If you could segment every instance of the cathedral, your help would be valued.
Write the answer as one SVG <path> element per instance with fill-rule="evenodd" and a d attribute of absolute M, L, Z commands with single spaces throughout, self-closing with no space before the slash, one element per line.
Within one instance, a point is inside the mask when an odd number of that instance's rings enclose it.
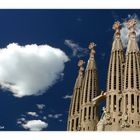
<path fill-rule="evenodd" d="M 73 91 L 73 94 L 69 110 L 67 128 L 68 131 L 140 131 L 140 53 L 136 37 L 136 30 L 135 32 L 136 20 L 131 18 L 127 23 L 128 33 L 128 43 L 126 53 L 124 57 L 124 48 L 121 39 L 121 31 L 120 33 L 121 26 L 118 21 L 114 23 L 113 28 L 115 30 L 110 57 L 110 60 L 108 69 L 107 82 L 107 86 L 106 91 L 102 91 L 101 93 L 98 93 L 99 89 L 98 88 L 98 80 L 97 69 L 95 59 L 95 51 L 96 43 L 90 43 L 89 45 L 90 53 L 88 62 L 85 71 L 83 65 L 86 63 L 82 60 L 78 61 L 79 70 L 78 74 Z M 99 112 L 100 108 L 99 108 L 103 101 L 107 104 L 102 108 L 103 112 L 101 116 L 99 116 Z"/>

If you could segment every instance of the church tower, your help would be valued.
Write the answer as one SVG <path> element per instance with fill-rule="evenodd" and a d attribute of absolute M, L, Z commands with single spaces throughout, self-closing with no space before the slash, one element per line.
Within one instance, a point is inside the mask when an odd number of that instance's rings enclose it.
<path fill-rule="evenodd" d="M 122 113 L 122 97 L 123 79 L 123 73 L 124 55 L 122 43 L 120 37 L 120 24 L 118 21 L 114 23 L 113 28 L 115 30 L 114 39 L 113 41 L 111 53 L 109 66 L 108 73 L 107 84 L 106 101 L 106 109 L 107 115 L 106 122 L 105 131 L 112 131 L 112 130 L 116 131 L 120 130 L 120 120 Z"/>
<path fill-rule="evenodd" d="M 136 21 L 133 19 L 132 19 L 128 21 L 128 28 L 129 32 L 128 37 L 128 44 L 126 52 L 126 62 L 125 66 L 124 83 L 123 97 L 124 99 L 123 111 L 122 122 L 122 126 L 123 130 L 128 131 L 132 131 L 140 130 L 140 53 L 138 45 L 136 40 L 136 36 L 135 27 Z"/>
<path fill-rule="evenodd" d="M 90 51 L 90 56 L 86 68 L 84 76 L 83 73 L 83 68 L 82 66 L 84 62 L 82 61 L 79 62 L 79 66 L 80 68 L 78 77 L 75 84 L 74 91 L 69 113 L 68 122 L 68 130 L 75 131 L 134 131 L 140 131 L 140 51 L 137 43 L 135 27 L 136 23 L 135 19 L 130 19 L 127 24 L 128 28 L 128 43 L 125 60 L 124 59 L 124 52 L 121 39 L 120 27 L 120 23 L 118 21 L 114 23 L 113 28 L 115 31 L 112 46 L 109 65 L 108 72 L 107 83 L 107 87 L 106 92 L 102 91 L 100 95 L 97 95 L 98 91 L 98 87 L 97 70 L 95 60 L 95 49 L 94 51 L 96 45 L 94 43 L 90 43 L 89 47 Z M 99 122 L 99 115 L 98 117 L 99 106 L 104 99 L 106 102 L 106 107 L 103 107 L 103 113 Z"/>
<path fill-rule="evenodd" d="M 82 87 L 83 75 L 84 68 L 83 67 L 84 61 L 82 60 L 81 59 L 78 63 L 79 69 L 80 67 L 78 77 L 77 76 L 76 82 L 74 88 L 73 94 L 70 107 L 69 111 L 68 122 L 67 130 L 70 131 L 78 131 L 79 129 L 79 117 L 80 107 L 81 91 Z"/>
<path fill-rule="evenodd" d="M 89 48 L 91 51 L 90 50 L 90 55 L 86 69 L 85 74 L 83 81 L 82 91 L 81 104 L 80 121 L 80 130 L 83 131 L 94 131 L 96 130 L 96 126 L 98 122 L 98 107 L 95 105 L 93 105 L 92 100 L 94 98 L 97 96 L 98 88 L 97 70 L 95 60 L 95 50 L 94 50 L 96 45 L 94 43 L 90 43 Z"/>

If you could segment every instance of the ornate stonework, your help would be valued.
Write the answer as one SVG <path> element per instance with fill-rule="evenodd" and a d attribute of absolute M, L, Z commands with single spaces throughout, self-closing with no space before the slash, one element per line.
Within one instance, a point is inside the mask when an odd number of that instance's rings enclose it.
<path fill-rule="evenodd" d="M 78 77 L 75 84 L 73 96 L 71 103 L 70 108 L 68 119 L 68 130 L 73 131 L 140 131 L 140 53 L 136 38 L 136 33 L 135 29 L 136 21 L 135 19 L 130 19 L 127 24 L 128 28 L 128 44 L 125 57 L 124 56 L 124 51 L 123 46 L 121 40 L 121 32 L 120 34 L 121 25 L 119 21 L 114 23 L 113 28 L 115 31 L 112 46 L 109 65 L 108 69 L 107 82 L 107 88 L 105 92 L 102 91 L 98 96 L 98 85 L 97 70 L 95 60 L 95 48 L 96 44 L 92 42 L 89 44 L 90 54 L 88 62 L 86 68 L 85 73 L 83 68 L 84 60 L 79 61 L 78 66 L 80 67 Z M 103 109 L 102 115 L 99 120 L 99 106 L 103 100 L 106 102 L 106 106 Z"/>

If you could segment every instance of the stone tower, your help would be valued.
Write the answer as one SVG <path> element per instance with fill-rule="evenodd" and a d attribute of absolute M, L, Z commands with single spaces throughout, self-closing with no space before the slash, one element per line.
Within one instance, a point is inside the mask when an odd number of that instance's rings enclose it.
<path fill-rule="evenodd" d="M 94 49 L 96 45 L 92 42 L 89 46 L 90 51 L 91 49 L 90 56 L 85 72 L 85 74 L 83 77 L 83 70 L 82 65 L 79 65 L 81 70 L 81 78 L 78 76 L 80 80 L 77 80 L 75 85 L 73 97 L 69 114 L 69 121 L 68 130 L 93 131 L 140 131 L 140 51 L 137 43 L 135 27 L 136 21 L 133 19 L 129 20 L 127 25 L 128 27 L 128 43 L 125 60 L 124 59 L 124 52 L 121 40 L 120 25 L 118 21 L 114 23 L 113 28 L 115 30 L 110 59 L 108 71 L 107 82 L 107 88 L 106 92 L 102 91 L 100 95 L 98 96 L 97 72 L 95 60 L 94 55 L 95 57 L 95 51 Z M 103 113 L 99 121 L 98 113 L 99 109 L 98 106 L 104 99 L 106 102 L 106 107 L 103 108 Z"/>
<path fill-rule="evenodd" d="M 115 131 L 120 130 L 120 120 L 122 113 L 122 97 L 123 79 L 123 73 L 124 55 L 122 43 L 120 37 L 120 24 L 118 21 L 114 23 L 113 28 L 115 30 L 114 39 L 113 41 L 111 53 L 109 66 L 108 71 L 107 85 L 106 100 L 106 111 L 108 115 L 107 122 L 105 128 L 106 131 L 117 130 Z"/>
<path fill-rule="evenodd" d="M 80 121 L 80 130 L 83 131 L 92 131 L 96 130 L 96 126 L 98 122 L 98 107 L 95 105 L 93 105 L 92 100 L 94 98 L 97 96 L 98 88 L 97 70 L 94 55 L 95 55 L 95 51 L 94 49 L 96 45 L 94 43 L 90 43 L 89 48 L 91 51 L 90 50 L 90 55 L 87 66 L 85 72 L 85 73 L 83 81 L 82 91 L 81 104 Z"/>
<path fill-rule="evenodd" d="M 127 48 L 126 53 L 126 60 L 124 78 L 124 83 L 123 96 L 124 100 L 123 111 L 122 122 L 122 126 L 123 130 L 128 131 L 132 130 L 134 131 L 139 130 L 140 132 L 140 53 L 138 45 L 136 40 L 136 36 L 135 27 L 136 21 L 133 19 L 132 19 L 128 21 L 128 27 L 129 31 L 128 35 L 129 39 Z"/>
<path fill-rule="evenodd" d="M 67 130 L 72 131 L 78 131 L 79 129 L 79 117 L 80 107 L 81 91 L 82 87 L 83 75 L 84 68 L 83 67 L 84 61 L 82 60 L 81 59 L 78 63 L 79 68 L 80 66 L 78 77 L 77 77 L 73 92 L 73 94 L 70 107 L 69 112 L 68 121 L 68 125 Z"/>

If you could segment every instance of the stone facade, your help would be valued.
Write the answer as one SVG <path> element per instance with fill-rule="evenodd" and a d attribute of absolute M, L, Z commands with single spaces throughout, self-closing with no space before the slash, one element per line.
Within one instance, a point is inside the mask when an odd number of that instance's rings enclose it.
<path fill-rule="evenodd" d="M 95 53 L 94 49 L 96 45 L 94 43 L 90 43 L 89 47 L 90 51 L 90 55 L 85 72 L 82 66 L 84 62 L 81 60 L 79 64 L 80 68 L 78 76 L 75 85 L 69 111 L 68 120 L 68 125 L 67 130 L 72 131 L 140 131 L 140 53 L 136 38 L 136 34 L 135 30 L 136 20 L 132 19 L 128 21 L 128 44 L 126 52 L 126 56 L 124 58 L 124 51 L 123 46 L 121 40 L 120 25 L 119 21 L 114 23 L 113 28 L 115 30 L 110 59 L 108 70 L 107 83 L 107 88 L 106 92 L 102 92 L 98 96 L 98 85 L 97 70 L 95 61 L 94 57 Z M 98 114 L 100 102 L 104 100 L 106 101 L 106 105 L 103 109 L 103 113 L 99 120 L 99 112 Z"/>

